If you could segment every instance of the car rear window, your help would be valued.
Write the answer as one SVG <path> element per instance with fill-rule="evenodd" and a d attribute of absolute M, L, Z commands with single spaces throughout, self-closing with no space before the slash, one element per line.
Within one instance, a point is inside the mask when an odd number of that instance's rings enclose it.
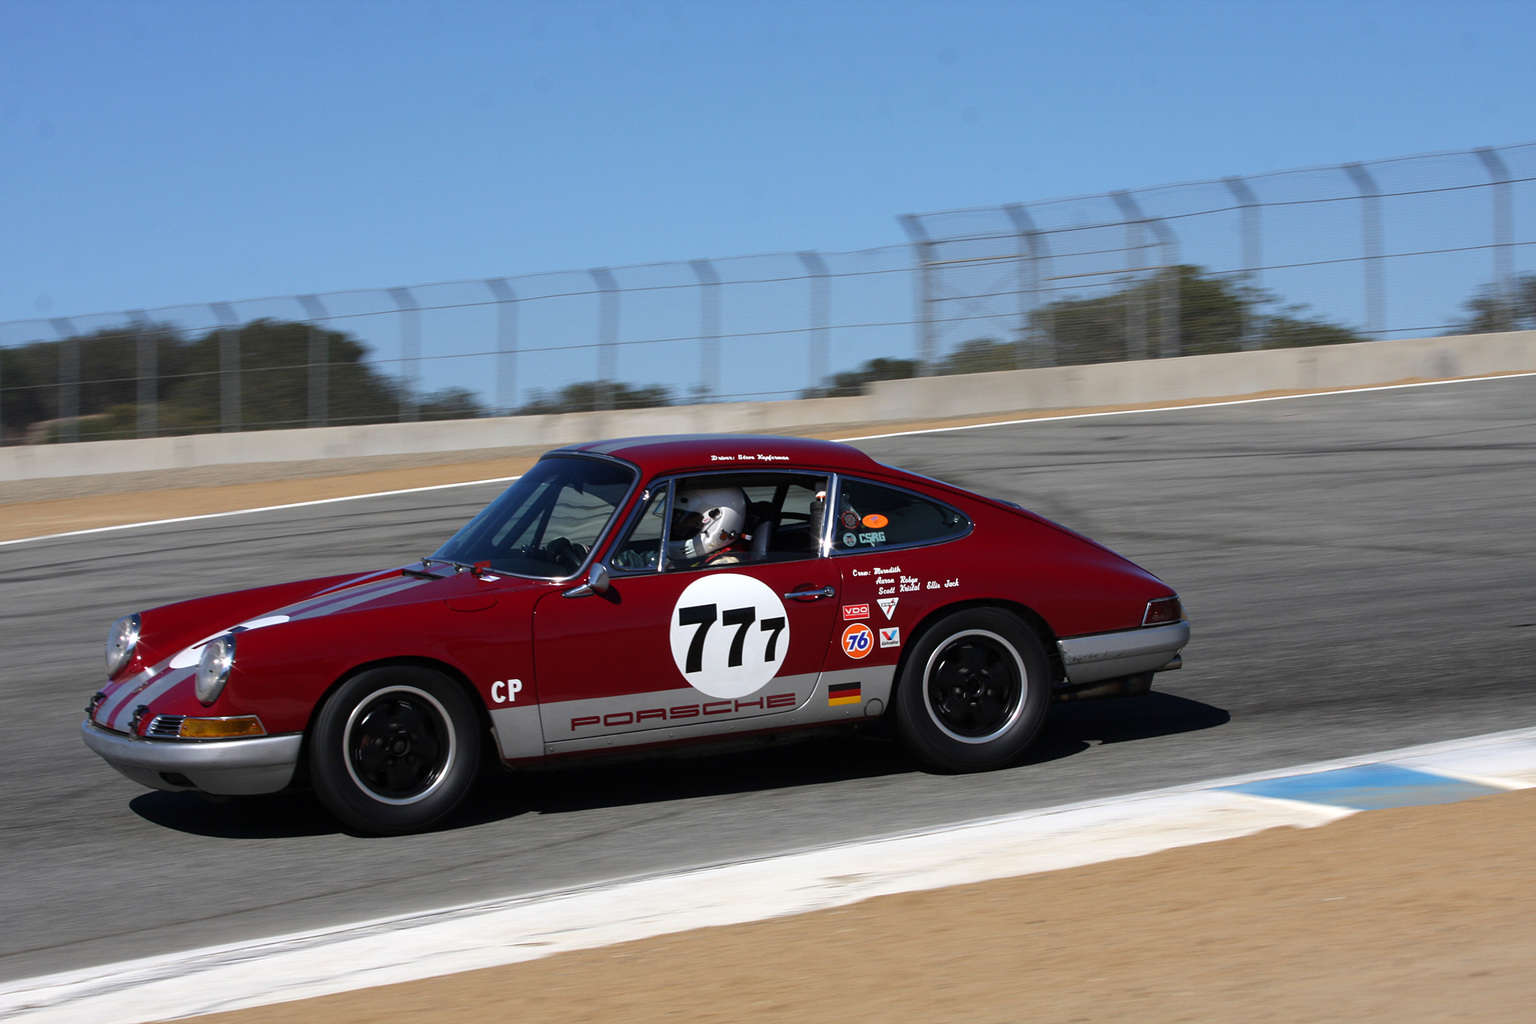
<path fill-rule="evenodd" d="M 838 553 L 940 542 L 965 535 L 973 525 L 967 516 L 952 507 L 907 490 L 857 479 L 844 479 L 839 489 L 838 516 L 833 533 L 833 551 Z"/>

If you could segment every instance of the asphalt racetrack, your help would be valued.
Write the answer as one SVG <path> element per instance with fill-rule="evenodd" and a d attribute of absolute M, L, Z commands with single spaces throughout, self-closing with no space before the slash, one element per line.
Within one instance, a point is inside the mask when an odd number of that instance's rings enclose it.
<path fill-rule="evenodd" d="M 432 549 L 492 496 L 496 487 L 456 488 L 0 546 L 0 692 L 8 705 L 4 738 L 0 980 L 438 906 L 784 852 L 1013 811 L 1536 724 L 1536 376 L 1054 421 L 858 441 L 880 459 L 1015 501 L 1088 534 L 1155 571 L 1180 591 L 1195 627 L 1184 670 L 1159 676 L 1152 697 L 1058 706 L 1027 763 L 1000 772 L 952 777 L 921 772 L 892 743 L 876 738 L 794 744 L 757 751 L 487 778 L 449 827 L 428 835 L 383 839 L 346 835 L 302 793 L 212 805 L 194 796 L 147 792 L 121 779 L 79 742 L 80 711 L 101 676 L 101 638 L 113 617 L 138 609 L 221 590 L 393 564 Z"/>

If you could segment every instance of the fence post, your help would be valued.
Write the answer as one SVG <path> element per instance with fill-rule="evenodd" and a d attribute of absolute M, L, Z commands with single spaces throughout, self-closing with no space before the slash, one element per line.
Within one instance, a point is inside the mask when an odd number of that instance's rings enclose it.
<path fill-rule="evenodd" d="M 935 343 L 934 306 L 936 298 L 933 280 L 932 242 L 916 215 L 903 215 L 898 219 L 913 244 L 918 275 L 916 294 L 919 327 L 917 376 L 926 377 L 932 375 L 935 356 Z"/>
<path fill-rule="evenodd" d="M 238 321 L 228 303 L 218 302 L 208 304 L 220 324 L 219 335 L 221 432 L 237 432 L 243 430 L 242 377 L 242 365 L 239 332 L 234 328 Z"/>
<path fill-rule="evenodd" d="M 616 345 L 618 329 L 618 286 L 613 274 L 608 268 L 595 268 L 588 271 L 599 289 L 599 346 L 597 407 L 603 411 L 611 411 L 614 406 L 613 392 L 616 375 Z"/>
<path fill-rule="evenodd" d="M 60 339 L 59 371 L 58 415 L 61 420 L 59 438 L 61 442 L 73 442 L 79 440 L 80 358 L 79 340 L 70 320 L 66 318 L 55 318 L 49 321 Z"/>
<path fill-rule="evenodd" d="M 808 369 L 809 379 L 807 394 L 814 395 L 828 374 L 829 325 L 830 315 L 830 277 L 824 261 L 820 255 L 813 251 L 802 251 L 796 254 L 810 277 Z"/>
<path fill-rule="evenodd" d="M 1133 275 L 1140 269 L 1144 260 L 1139 251 L 1145 247 L 1143 225 L 1144 219 L 1137 205 L 1127 191 L 1110 192 L 1111 197 L 1120 208 L 1126 229 L 1126 244 L 1128 285 L 1125 294 L 1126 308 L 1126 359 L 1140 360 L 1148 358 L 1146 330 L 1147 290 L 1138 286 Z"/>
<path fill-rule="evenodd" d="M 1159 337 L 1159 358 L 1174 358 L 1182 355 L 1180 296 L 1179 292 L 1181 275 L 1178 239 L 1162 218 L 1150 218 L 1147 222 L 1153 232 L 1158 238 L 1163 266 L 1159 274 L 1159 300 L 1160 314 Z"/>
<path fill-rule="evenodd" d="M 1262 249 L 1260 206 L 1256 196 L 1241 177 L 1224 177 L 1223 182 L 1238 202 L 1241 216 L 1241 244 L 1243 264 L 1242 273 L 1248 280 L 1255 291 L 1261 289 Z M 1239 306 L 1242 323 L 1239 344 L 1243 350 L 1254 350 L 1258 344 L 1257 334 L 1253 329 L 1253 318 L 1249 310 L 1249 304 L 1245 302 Z"/>
<path fill-rule="evenodd" d="M 1490 176 L 1493 189 L 1492 214 L 1492 233 L 1494 245 L 1494 284 L 1497 300 L 1497 327 L 1507 331 L 1513 327 L 1514 302 L 1513 285 L 1513 222 L 1510 174 L 1503 160 L 1495 149 L 1483 147 L 1473 150 Z"/>
<path fill-rule="evenodd" d="M 158 362 L 157 341 L 151 331 L 151 324 L 146 314 L 140 310 L 129 311 L 127 315 L 137 331 L 137 392 L 136 399 L 137 437 L 153 437 L 158 435 Z"/>
<path fill-rule="evenodd" d="M 691 260 L 691 266 L 701 286 L 701 343 L 702 386 L 703 396 L 708 400 L 717 400 L 720 388 L 720 357 L 719 348 L 721 328 L 720 278 L 708 259 Z"/>
<path fill-rule="evenodd" d="M 492 293 L 498 308 L 497 391 L 498 407 L 501 415 L 511 415 L 516 406 L 517 312 L 515 292 L 505 278 L 493 278 L 483 281 Z"/>
<path fill-rule="evenodd" d="M 396 304 L 401 314 L 401 358 L 404 382 L 399 419 L 403 422 L 415 422 L 419 420 L 419 402 L 420 380 L 419 362 L 420 348 L 420 316 L 419 307 L 409 289 L 405 287 L 388 288 L 388 293 Z"/>
<path fill-rule="evenodd" d="M 1360 163 L 1343 164 L 1343 169 L 1352 180 L 1362 200 L 1362 227 L 1368 333 L 1379 341 L 1384 332 L 1384 294 L 1381 262 L 1383 245 L 1381 201 L 1378 187 L 1373 177 Z"/>
<path fill-rule="evenodd" d="M 1177 238 L 1161 218 L 1148 217 L 1130 193 L 1122 191 L 1110 194 L 1126 217 L 1129 227 L 1133 222 L 1138 229 L 1149 230 L 1156 236 L 1161 252 L 1162 265 L 1157 270 L 1159 317 L 1159 358 L 1175 357 L 1181 354 L 1179 298 L 1179 248 Z M 1146 358 L 1146 296 L 1150 289 L 1132 288 L 1139 295 L 1137 325 L 1140 335 L 1135 344 L 1142 354 L 1134 358 Z M 1139 232 L 1134 241 L 1128 233 L 1128 242 L 1132 253 L 1144 246 Z"/>
<path fill-rule="evenodd" d="M 1051 324 L 1054 315 L 1047 311 L 1043 316 L 1043 329 L 1036 327 L 1033 321 L 1041 314 L 1042 269 L 1048 269 L 1049 249 L 1046 240 L 1025 208 L 1019 204 L 1009 204 L 1002 208 L 1013 224 L 1017 235 L 1027 254 L 1021 261 L 1020 326 L 1020 343 L 1028 347 L 1031 357 L 1029 361 L 1031 366 L 1056 366 L 1055 340 Z"/>
<path fill-rule="evenodd" d="M 329 343 L 324 329 L 319 326 L 320 322 L 328 319 L 328 313 L 316 295 L 297 295 L 297 300 L 305 312 L 308 322 L 308 385 L 307 424 L 311 427 L 327 426 L 329 421 L 328 383 L 329 371 Z"/>

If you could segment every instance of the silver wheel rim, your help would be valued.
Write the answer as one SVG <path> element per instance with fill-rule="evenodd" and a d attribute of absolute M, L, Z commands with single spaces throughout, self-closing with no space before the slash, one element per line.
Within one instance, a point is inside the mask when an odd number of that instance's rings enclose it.
<path fill-rule="evenodd" d="M 456 762 L 457 749 L 452 720 L 442 703 L 421 688 L 403 685 L 394 685 L 377 689 L 356 703 L 349 715 L 343 731 L 341 755 L 349 776 L 356 787 L 371 800 L 384 804 L 402 806 L 417 803 L 429 797 L 442 786 Z M 388 796 L 360 775 L 354 756 L 354 738 L 373 740 L 380 729 L 374 726 L 361 736 L 356 735 L 358 728 L 374 714 L 384 711 L 385 702 L 392 697 L 397 698 L 397 703 L 411 705 L 417 718 L 422 718 L 418 703 L 430 710 L 439 726 L 433 730 L 442 734 L 433 738 L 445 749 L 440 756 L 433 758 L 433 765 L 423 786 L 403 796 Z M 397 756 L 406 756 L 410 753 L 409 746 Z"/>
<path fill-rule="evenodd" d="M 1030 684 L 1029 675 L 1019 654 L 1013 644 L 998 634 L 987 630 L 971 629 L 952 634 L 933 651 L 925 665 L 920 684 L 922 688 L 921 701 L 928 718 L 941 733 L 958 742 L 969 744 L 980 744 L 990 742 L 1005 734 L 1014 727 L 1023 715 Z M 1017 691 L 1008 697 L 1001 722 L 981 735 L 969 735 L 959 732 L 943 719 L 933 700 L 934 673 L 937 666 L 971 638 L 976 638 L 989 642 L 988 647 L 1000 653 L 1006 652 L 1006 659 L 1016 674 Z M 984 690 L 986 681 L 982 680 L 980 686 Z"/>

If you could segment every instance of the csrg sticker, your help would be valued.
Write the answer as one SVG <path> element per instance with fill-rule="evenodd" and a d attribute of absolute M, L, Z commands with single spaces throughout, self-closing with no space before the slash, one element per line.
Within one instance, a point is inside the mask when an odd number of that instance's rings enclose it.
<path fill-rule="evenodd" d="M 669 628 L 671 649 L 677 668 L 689 685 L 712 697 L 726 699 L 744 696 L 761 688 L 777 674 L 789 649 L 790 635 L 787 615 L 779 596 L 763 582 L 742 574 L 718 573 L 697 578 L 680 595 L 672 611 Z"/>
<path fill-rule="evenodd" d="M 874 647 L 873 634 L 869 627 L 861 623 L 855 623 L 847 628 L 842 635 L 842 647 L 846 655 L 855 659 L 861 659 L 867 656 Z"/>

